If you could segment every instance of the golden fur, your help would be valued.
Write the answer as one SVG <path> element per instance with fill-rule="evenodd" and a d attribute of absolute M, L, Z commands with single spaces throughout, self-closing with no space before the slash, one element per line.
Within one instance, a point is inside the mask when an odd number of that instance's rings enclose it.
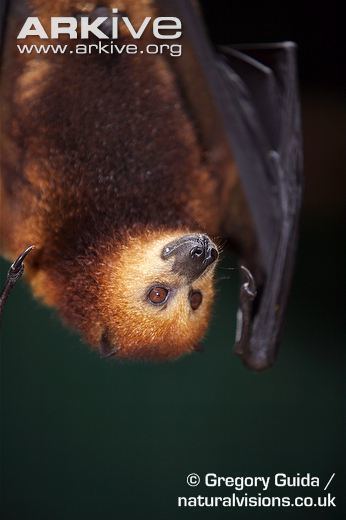
<path fill-rule="evenodd" d="M 2 254 L 11 260 L 28 245 L 35 244 L 37 248 L 27 260 L 27 274 L 35 294 L 48 304 L 56 307 L 64 321 L 80 332 L 89 343 L 99 348 L 106 333 L 108 343 L 118 347 L 118 357 L 173 358 L 191 350 L 205 333 L 213 299 L 213 266 L 191 285 L 203 291 L 203 304 L 193 312 L 186 298 L 191 287 L 183 277 L 171 273 L 170 262 L 160 259 L 160 251 L 165 243 L 184 234 L 197 232 L 217 235 L 228 215 L 227 208 L 219 202 L 225 199 L 223 179 L 218 178 L 203 149 L 168 58 L 163 56 L 122 56 L 18 55 L 12 43 L 23 20 L 13 19 L 8 32 L 2 69 L 1 92 L 3 103 L 1 117 L 2 219 L 0 228 Z M 51 15 L 72 15 L 76 12 L 90 12 L 96 3 L 67 0 L 56 1 L 33 0 L 29 3 L 32 12 L 46 22 Z M 175 295 L 164 310 L 152 307 L 145 301 L 145 291 L 155 281 L 167 283 L 175 289 Z M 155 16 L 154 2 L 121 0 L 115 5 L 138 23 L 145 16 Z M 121 34 L 121 43 L 128 43 L 128 34 Z M 102 4 L 112 6 L 114 2 L 108 0 Z"/>
<path fill-rule="evenodd" d="M 118 356 L 161 358 L 175 357 L 193 349 L 204 334 L 208 324 L 214 294 L 213 283 L 214 266 L 192 284 L 187 283 L 185 278 L 171 271 L 171 262 L 162 260 L 160 254 L 165 244 L 180 236 L 179 232 L 173 231 L 169 233 L 152 233 L 129 239 L 117 258 L 105 258 L 104 275 L 101 282 L 104 288 L 100 304 L 106 315 L 106 321 L 113 325 L 108 331 L 111 340 L 119 349 Z M 144 299 L 149 287 L 158 283 L 171 287 L 174 291 L 174 295 L 164 308 L 153 306 Z M 197 310 L 192 310 L 189 304 L 188 296 L 191 289 L 203 292 L 203 302 Z"/>

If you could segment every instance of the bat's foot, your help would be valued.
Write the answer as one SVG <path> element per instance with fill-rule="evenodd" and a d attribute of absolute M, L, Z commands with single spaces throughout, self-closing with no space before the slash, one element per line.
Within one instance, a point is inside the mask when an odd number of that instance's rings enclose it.
<path fill-rule="evenodd" d="M 237 317 L 236 340 L 234 351 L 238 355 L 242 356 L 246 350 L 251 335 L 252 313 L 252 308 L 253 302 L 257 294 L 256 284 L 253 276 L 249 270 L 245 266 L 240 266 L 243 277 L 243 282 L 240 289 L 240 306 L 238 310 Z"/>
<path fill-rule="evenodd" d="M 12 264 L 8 272 L 6 284 L 9 281 L 14 285 L 22 275 L 24 271 L 24 260 L 29 253 L 36 247 L 32 245 L 25 249 Z"/>
<path fill-rule="evenodd" d="M 13 263 L 10 268 L 7 274 L 7 278 L 4 286 L 0 296 L 0 317 L 1 317 L 6 301 L 11 291 L 17 282 L 21 277 L 24 271 L 24 261 L 26 257 L 36 246 L 31 245 L 24 250 Z"/>

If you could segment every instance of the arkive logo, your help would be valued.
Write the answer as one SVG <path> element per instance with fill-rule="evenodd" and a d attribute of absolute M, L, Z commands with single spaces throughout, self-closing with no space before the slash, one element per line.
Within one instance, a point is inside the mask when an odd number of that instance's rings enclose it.
<path fill-rule="evenodd" d="M 78 17 L 51 17 L 50 22 L 50 29 L 48 33 L 38 17 L 28 17 L 25 21 L 17 37 L 18 40 L 22 40 L 30 36 L 37 36 L 41 39 L 59 39 L 60 36 L 65 35 L 72 40 L 79 38 L 86 41 L 91 35 L 95 36 L 99 39 L 111 40 L 117 40 L 119 37 L 120 24 L 127 28 L 128 32 L 134 40 L 140 39 L 146 31 L 152 31 L 153 36 L 159 40 L 173 40 L 179 38 L 182 34 L 182 27 L 181 20 L 176 17 L 156 17 L 146 16 L 138 27 L 134 27 L 129 17 L 123 15 L 119 16 L 118 9 L 113 7 L 111 17 L 101 16 L 91 19 L 87 15 Z M 111 21 L 111 30 L 106 33 L 102 29 L 102 24 Z"/>

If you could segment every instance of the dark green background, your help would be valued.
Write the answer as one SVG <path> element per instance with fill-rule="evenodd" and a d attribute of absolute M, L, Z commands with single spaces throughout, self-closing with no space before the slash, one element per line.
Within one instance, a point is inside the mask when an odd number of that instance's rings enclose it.
<path fill-rule="evenodd" d="M 177 362 L 159 365 L 118 363 L 112 360 L 101 360 L 61 325 L 51 312 L 33 300 L 23 282 L 12 293 L 5 311 L 1 345 L 2 519 L 134 519 L 138 518 L 167 519 L 194 517 L 276 518 L 278 514 L 295 518 L 342 518 L 341 502 L 344 491 L 344 432 L 342 426 L 342 377 L 344 373 L 341 330 L 341 311 L 338 300 L 341 280 L 339 242 L 329 223 L 323 227 L 302 231 L 297 268 L 282 348 L 277 365 L 265 374 L 250 373 L 231 352 L 234 336 L 238 283 L 235 272 L 219 269 L 219 277 L 232 276 L 218 284 L 220 290 L 213 323 L 203 353 L 196 353 Z M 338 510 L 283 509 L 279 510 L 257 509 L 177 509 L 177 495 L 208 494 L 205 487 L 189 488 L 184 481 L 189 472 L 215 472 L 221 475 L 273 475 L 276 471 L 292 474 L 309 472 L 320 477 L 324 485 L 334 471 L 337 475 L 329 490 L 337 496 Z M 303 488 L 286 490 L 285 494 L 309 496 L 312 492 Z M 230 495 L 232 489 L 210 490 L 209 495 Z M 224 258 L 223 267 L 234 265 L 234 259 Z"/>
<path fill-rule="evenodd" d="M 221 280 L 219 297 L 205 351 L 167 365 L 122 364 L 112 361 L 102 361 L 60 324 L 51 312 L 34 301 L 23 283 L 15 289 L 6 307 L 1 342 L 1 514 L 5 520 L 136 519 L 165 520 L 184 518 L 322 518 L 329 520 L 346 517 L 341 502 L 345 494 L 344 349 L 346 344 L 345 329 L 344 257 L 345 229 L 340 220 L 345 206 L 345 168 L 344 37 L 343 14 L 336 1 L 318 4 L 283 2 L 223 2 L 203 0 L 202 6 L 213 43 L 295 40 L 299 45 L 298 61 L 302 93 L 306 190 L 303 223 L 296 271 L 280 356 L 275 367 L 264 374 L 250 374 L 231 353 L 234 337 L 238 286 L 236 273 L 220 270 L 219 277 L 232 275 L 232 280 Z M 337 510 L 297 509 L 177 510 L 177 495 L 204 494 L 206 488 L 191 489 L 185 483 L 187 473 L 208 471 L 226 475 L 272 475 L 276 472 L 317 474 L 325 483 L 332 473 L 337 472 L 329 491 L 337 495 Z M 212 495 L 226 495 L 233 489 L 210 490 Z M 310 491 L 292 489 L 292 495 L 309 495 Z M 2 281 L 8 266 L 2 261 Z M 234 260 L 225 259 L 224 266 L 234 265 Z"/>

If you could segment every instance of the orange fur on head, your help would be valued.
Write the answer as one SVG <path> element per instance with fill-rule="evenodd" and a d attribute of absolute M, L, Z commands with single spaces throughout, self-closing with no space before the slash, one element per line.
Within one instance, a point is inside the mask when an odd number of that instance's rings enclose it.
<path fill-rule="evenodd" d="M 160 359 L 175 358 L 194 349 L 205 333 L 209 319 L 214 296 L 213 277 L 215 264 L 211 265 L 197 280 L 190 284 L 185 277 L 172 271 L 172 260 L 162 260 L 161 252 L 166 244 L 180 237 L 182 233 L 175 231 L 163 233 L 159 232 L 128 238 L 127 243 L 115 255 L 111 255 L 106 261 L 100 289 L 100 303 L 107 339 L 111 345 L 117 347 L 117 357 L 126 358 L 135 358 Z M 147 300 L 148 293 L 154 285 L 163 285 L 171 290 L 168 302 L 161 306 L 155 306 Z M 191 308 L 188 297 L 191 290 L 200 290 L 203 296 L 202 304 L 195 311 Z"/>

